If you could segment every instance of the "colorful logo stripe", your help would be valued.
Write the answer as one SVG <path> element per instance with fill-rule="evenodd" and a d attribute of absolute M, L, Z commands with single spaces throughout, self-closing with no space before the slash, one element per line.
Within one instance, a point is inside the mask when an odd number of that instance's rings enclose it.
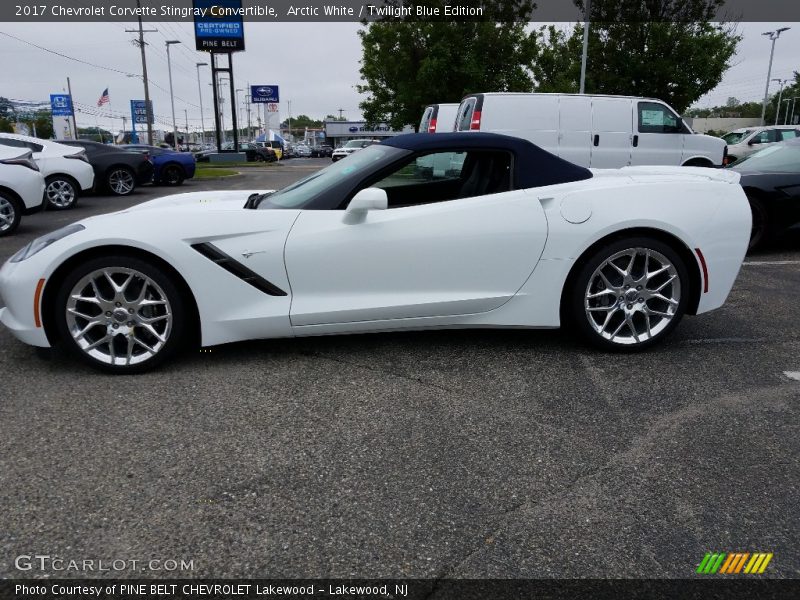
<path fill-rule="evenodd" d="M 696 571 L 697 574 L 737 574 L 741 573 L 748 574 L 762 574 L 773 557 L 773 553 L 709 553 L 704 556 Z"/>

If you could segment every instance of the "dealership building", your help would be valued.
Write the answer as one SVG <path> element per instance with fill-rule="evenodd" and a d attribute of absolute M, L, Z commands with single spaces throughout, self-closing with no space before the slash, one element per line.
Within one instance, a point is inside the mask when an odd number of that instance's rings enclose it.
<path fill-rule="evenodd" d="M 323 125 L 325 138 L 324 142 L 334 147 L 337 147 L 351 140 L 362 139 L 384 139 L 407 133 L 414 133 L 414 128 L 410 126 L 406 126 L 403 130 L 395 130 L 385 123 L 368 126 L 365 121 L 325 121 Z"/>

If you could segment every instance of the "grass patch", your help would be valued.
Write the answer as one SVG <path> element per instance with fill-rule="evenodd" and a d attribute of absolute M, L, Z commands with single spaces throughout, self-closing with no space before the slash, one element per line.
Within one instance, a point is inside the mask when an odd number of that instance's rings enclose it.
<path fill-rule="evenodd" d="M 238 174 L 237 170 L 226 168 L 217 168 L 219 167 L 207 168 L 205 166 L 196 168 L 195 177 L 197 179 L 212 178 L 230 176 Z"/>

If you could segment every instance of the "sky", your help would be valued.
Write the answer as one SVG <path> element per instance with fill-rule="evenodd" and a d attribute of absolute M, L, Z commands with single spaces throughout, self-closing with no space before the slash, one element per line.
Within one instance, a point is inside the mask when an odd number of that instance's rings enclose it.
<path fill-rule="evenodd" d="M 47 101 L 51 93 L 61 93 L 66 87 L 66 78 L 70 76 L 74 100 L 81 111 L 77 113 L 79 127 L 99 125 L 117 131 L 122 127 L 121 115 L 130 116 L 129 100 L 144 98 L 141 77 L 130 77 L 124 73 L 141 75 L 141 57 L 133 42 L 132 23 L 5 23 L 0 23 L 0 31 L 19 38 L 25 42 L 0 35 L 0 55 L 3 65 L 0 71 L 0 95 L 16 100 Z M 360 83 L 359 66 L 361 51 L 357 23 L 279 23 L 253 22 L 245 24 L 246 51 L 233 56 L 236 88 L 246 89 L 247 84 L 280 86 L 280 113 L 270 121 L 274 128 L 289 115 L 305 114 L 318 119 L 336 113 L 357 121 L 361 116 L 358 105 L 362 97 L 354 87 Z M 191 22 L 145 24 L 146 29 L 159 29 L 147 35 L 149 80 L 159 129 L 169 129 L 172 122 L 165 41 L 179 39 L 182 43 L 171 48 L 176 119 L 182 129 L 188 116 L 189 129 L 198 129 L 200 121 L 196 62 L 208 62 L 209 55 L 195 51 Z M 719 86 L 694 104 L 701 107 L 721 105 L 732 95 L 742 101 L 760 101 L 763 97 L 771 42 L 760 33 L 784 26 L 792 26 L 777 42 L 771 77 L 792 79 L 792 72 L 800 69 L 800 23 L 741 23 L 738 30 L 744 36 L 732 65 Z M 200 67 L 206 130 L 212 129 L 210 73 L 208 67 Z M 107 69 L 88 66 L 28 45 L 34 44 Z M 109 88 L 110 104 L 98 110 L 97 101 L 105 88 Z M 771 91 L 778 90 L 778 83 L 771 82 Z M 238 94 L 243 104 L 245 91 Z"/>

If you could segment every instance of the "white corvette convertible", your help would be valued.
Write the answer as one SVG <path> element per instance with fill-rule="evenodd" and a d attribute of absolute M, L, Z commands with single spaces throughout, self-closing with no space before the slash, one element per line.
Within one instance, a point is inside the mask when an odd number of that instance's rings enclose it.
<path fill-rule="evenodd" d="M 408 134 L 363 150 L 284 189 L 272 192 L 199 192 L 163 197 L 121 212 L 85 219 L 31 242 L 11 258 L 0 271 L 1 321 L 22 341 L 38 347 L 63 346 L 95 366 L 118 373 L 142 371 L 163 362 L 186 343 L 213 345 L 249 339 L 431 328 L 554 328 L 566 323 L 603 349 L 642 349 L 662 340 L 685 314 L 702 313 L 722 306 L 735 280 L 748 245 L 752 216 L 736 172 L 701 168 L 640 167 L 587 171 L 519 139 L 486 133 Z"/>

